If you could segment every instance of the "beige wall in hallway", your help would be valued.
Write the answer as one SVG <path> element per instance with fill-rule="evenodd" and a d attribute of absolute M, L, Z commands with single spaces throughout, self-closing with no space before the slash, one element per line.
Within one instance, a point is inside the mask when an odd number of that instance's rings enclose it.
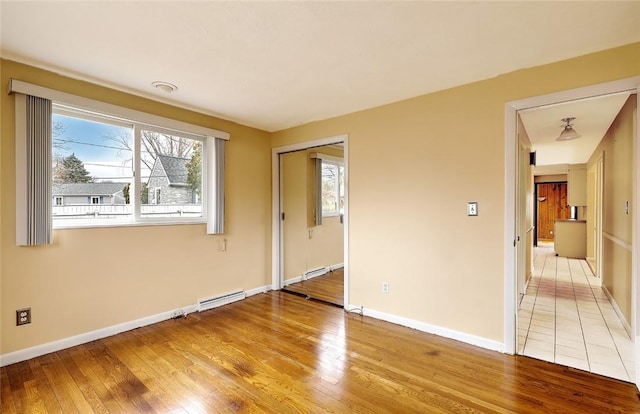
<path fill-rule="evenodd" d="M 529 280 L 533 273 L 533 247 L 535 230 L 534 203 L 534 189 L 533 165 L 530 164 L 531 142 L 530 138 L 519 115 L 517 116 L 517 123 L 518 139 L 520 143 L 521 156 L 525 165 L 525 174 L 521 177 L 524 194 L 519 195 L 521 204 L 523 202 L 522 211 L 524 218 L 524 223 L 520 224 L 523 226 L 521 233 L 524 235 L 525 257 L 525 262 L 524 266 L 525 272 L 525 283 Z"/>
<path fill-rule="evenodd" d="M 518 71 L 493 78 L 391 104 L 274 133 L 271 141 L 274 147 L 348 133 L 349 193 L 349 303 L 499 342 L 504 340 L 504 260 L 505 174 L 504 115 L 506 102 L 640 75 L 640 43 L 626 46 L 555 63 Z M 467 217 L 466 210 L 467 201 L 479 202 L 479 217 Z M 386 294 L 381 291 L 384 280 L 390 282 L 390 292 Z"/>
<path fill-rule="evenodd" d="M 603 285 L 612 296 L 629 324 L 631 323 L 632 297 L 631 247 L 632 243 L 632 214 L 626 214 L 626 202 L 631 203 L 633 195 L 633 150 L 635 114 L 637 103 L 636 94 L 630 96 L 587 163 L 590 172 L 600 156 L 604 153 L 603 218 L 602 228 L 603 234 Z M 587 214 L 587 229 L 593 229 L 593 215 Z"/>

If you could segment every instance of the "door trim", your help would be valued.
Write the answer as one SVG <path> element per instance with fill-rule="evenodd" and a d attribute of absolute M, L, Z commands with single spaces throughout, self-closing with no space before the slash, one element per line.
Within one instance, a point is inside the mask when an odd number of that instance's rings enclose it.
<path fill-rule="evenodd" d="M 272 284 L 271 286 L 272 290 L 280 290 L 283 286 L 282 274 L 283 252 L 281 209 L 282 194 L 281 189 L 282 184 L 281 179 L 281 169 L 280 156 L 285 153 L 303 150 L 316 147 L 340 143 L 343 143 L 344 149 L 344 179 L 345 191 L 344 214 L 344 299 L 345 307 L 348 302 L 349 272 L 349 216 L 348 212 L 349 186 L 348 157 L 348 134 L 344 134 L 325 138 L 272 148 Z"/>
<path fill-rule="evenodd" d="M 505 103 L 505 162 L 504 181 L 505 185 L 504 244 L 504 352 L 510 354 L 516 354 L 517 332 L 517 275 L 516 248 L 514 244 L 516 235 L 516 197 L 517 148 L 518 141 L 516 123 L 517 111 L 535 107 L 554 104 L 597 96 L 628 91 L 633 91 L 637 93 L 640 86 L 640 76 L 631 78 L 584 87 Z M 632 271 L 633 275 L 632 280 L 636 280 L 640 271 L 640 262 L 638 241 L 640 241 L 640 208 L 634 208 Z M 640 283 L 633 283 L 632 292 L 633 317 L 632 326 L 636 335 L 635 341 L 636 351 L 636 372 L 640 372 L 640 339 L 637 335 L 640 331 L 636 326 L 639 320 L 638 309 L 635 305 L 636 297 L 640 295 L 637 291 Z M 640 192 L 637 187 L 640 182 L 640 168 L 635 168 L 635 173 L 633 179 L 633 190 L 635 205 L 640 207 Z M 634 148 L 634 163 L 640 162 L 640 134 L 637 127 Z M 636 379 L 636 385 L 640 384 L 640 374 Z M 640 93 L 637 98 L 640 102 Z"/>

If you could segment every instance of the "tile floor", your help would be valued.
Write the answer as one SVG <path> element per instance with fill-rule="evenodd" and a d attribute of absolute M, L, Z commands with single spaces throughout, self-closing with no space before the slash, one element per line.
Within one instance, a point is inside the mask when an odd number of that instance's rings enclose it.
<path fill-rule="evenodd" d="M 631 382 L 635 381 L 634 345 L 624 328 L 607 297 L 585 261 L 555 256 L 553 243 L 535 248 L 534 273 L 520 306 L 518 317 L 518 353 L 527 356 L 588 371 L 610 377 Z"/>

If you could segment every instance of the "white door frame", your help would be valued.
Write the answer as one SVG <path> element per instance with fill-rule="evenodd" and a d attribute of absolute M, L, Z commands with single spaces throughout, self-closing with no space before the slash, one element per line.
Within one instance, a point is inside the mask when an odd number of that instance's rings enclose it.
<path fill-rule="evenodd" d="M 516 113 L 520 110 L 627 91 L 640 92 L 640 76 L 631 78 L 615 81 L 509 102 L 505 103 L 505 181 L 504 282 L 504 295 L 505 299 L 504 318 L 504 353 L 515 354 L 517 337 L 517 273 L 516 248 L 514 244 L 516 236 L 516 209 L 517 151 L 518 147 Z M 632 257 L 632 329 L 635 335 L 636 361 L 636 372 L 640 372 L 640 330 L 638 326 L 640 318 L 636 304 L 636 298 L 640 296 L 640 283 L 635 282 L 640 274 L 640 194 L 638 187 L 640 180 L 640 169 L 638 165 L 640 158 L 640 128 L 636 128 L 636 136 L 634 142 L 634 170 L 632 207 L 633 216 Z M 636 378 L 636 385 L 640 386 L 640 374 Z M 640 93 L 637 98 L 640 104 Z"/>
<path fill-rule="evenodd" d="M 604 192 L 603 194 L 604 176 L 604 154 L 601 153 L 596 163 L 596 205 L 595 220 L 596 233 L 594 236 L 594 242 L 596 250 L 595 253 L 594 258 L 596 262 L 596 275 L 598 278 L 599 284 L 602 285 L 603 265 L 602 261 L 603 235 L 602 229 L 603 217 L 603 213 L 602 209 L 604 204 L 603 200 Z"/>
<path fill-rule="evenodd" d="M 339 143 L 343 143 L 344 147 L 344 177 L 345 193 L 343 226 L 344 230 L 344 298 L 345 307 L 348 302 L 349 251 L 348 246 L 349 234 L 348 193 L 349 195 L 348 150 L 348 134 L 341 135 L 310 141 L 278 147 L 272 148 L 272 290 L 280 290 L 283 286 L 283 276 L 282 272 L 283 252 L 281 209 L 282 204 L 280 155 L 289 152 L 304 150 L 311 148 Z"/>

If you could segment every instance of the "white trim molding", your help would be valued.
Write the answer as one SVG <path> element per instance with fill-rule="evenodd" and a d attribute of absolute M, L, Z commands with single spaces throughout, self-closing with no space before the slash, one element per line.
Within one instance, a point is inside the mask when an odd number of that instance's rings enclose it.
<path fill-rule="evenodd" d="M 543 95 L 505 103 L 505 171 L 504 258 L 504 340 L 505 352 L 512 354 L 516 352 L 517 329 L 517 303 L 518 295 L 516 289 L 516 251 L 512 244 L 516 233 L 515 213 L 517 196 L 515 176 L 517 131 L 516 126 L 516 118 L 518 110 L 551 105 L 578 100 L 630 91 L 637 94 L 637 102 L 640 107 L 640 76 L 634 77 Z M 640 308 L 637 304 L 640 293 L 640 284 L 637 280 L 640 276 L 640 208 L 632 209 L 633 219 L 632 241 L 631 245 L 632 257 L 632 311 L 631 330 L 636 339 L 636 351 L 635 355 L 636 371 L 640 370 Z M 640 168 L 634 168 L 633 177 L 633 198 L 636 206 L 640 204 Z M 636 127 L 634 141 L 634 165 L 640 163 L 640 128 Z M 640 374 L 635 381 L 636 387 L 640 390 Z M 621 245 L 629 245 L 624 241 Z"/>
<path fill-rule="evenodd" d="M 0 356 L 0 366 L 5 366 L 23 361 L 68 348 L 104 338 L 135 329 L 168 320 L 176 317 L 176 315 L 186 315 L 198 311 L 198 305 L 194 304 L 134 320 L 69 337 L 43 344 L 9 353 Z M 265 285 L 246 291 L 246 297 L 266 292 L 270 290 L 270 285 Z"/>
<path fill-rule="evenodd" d="M 603 236 L 610 241 L 619 246 L 629 251 L 630 252 L 632 252 L 632 244 L 628 243 L 621 239 L 616 237 L 613 235 L 605 231 L 602 231 Z"/>
<path fill-rule="evenodd" d="M 503 353 L 505 353 L 504 344 L 498 341 L 493 340 L 454 330 L 396 315 L 362 307 L 362 306 L 350 304 L 346 309 L 362 310 L 363 316 L 368 316 L 377 319 L 418 330 L 424 332 L 455 340 L 486 349 Z"/>
<path fill-rule="evenodd" d="M 282 289 L 283 285 L 281 264 L 283 260 L 282 254 L 283 250 L 281 235 L 282 231 L 281 208 L 281 186 L 280 155 L 285 153 L 299 151 L 322 146 L 343 143 L 344 148 L 345 172 L 345 194 L 344 217 L 344 241 L 345 249 L 344 253 L 345 267 L 345 298 L 347 297 L 348 287 L 348 177 L 348 138 L 348 134 L 344 134 L 335 136 L 283 146 L 272 148 L 272 289 L 277 290 Z"/>

